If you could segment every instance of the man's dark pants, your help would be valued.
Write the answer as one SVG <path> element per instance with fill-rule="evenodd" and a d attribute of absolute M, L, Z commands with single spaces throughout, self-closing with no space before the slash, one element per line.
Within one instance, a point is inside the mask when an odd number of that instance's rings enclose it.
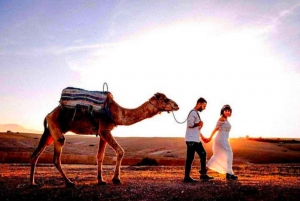
<path fill-rule="evenodd" d="M 185 167 L 185 177 L 190 177 L 190 173 L 192 164 L 194 159 L 195 153 L 196 152 L 200 158 L 201 170 L 199 171 L 201 175 L 205 175 L 207 171 L 206 168 L 206 152 L 201 142 L 186 142 L 187 148 L 187 153 Z"/>

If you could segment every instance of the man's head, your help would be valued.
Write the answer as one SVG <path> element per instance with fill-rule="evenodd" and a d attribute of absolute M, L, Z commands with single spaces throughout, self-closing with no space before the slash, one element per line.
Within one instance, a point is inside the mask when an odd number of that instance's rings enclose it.
<path fill-rule="evenodd" d="M 200 97 L 197 101 L 197 103 L 195 109 L 200 112 L 204 110 L 205 110 L 207 103 L 207 102 L 204 98 Z"/>

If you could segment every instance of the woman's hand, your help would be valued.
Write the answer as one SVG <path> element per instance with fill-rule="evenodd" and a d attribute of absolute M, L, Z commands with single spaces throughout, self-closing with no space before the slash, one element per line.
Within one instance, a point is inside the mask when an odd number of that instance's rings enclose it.
<path fill-rule="evenodd" d="M 201 133 L 201 138 L 203 142 L 207 143 L 211 141 L 212 140 L 212 136 L 208 137 L 210 138 L 205 138 Z"/>
<path fill-rule="evenodd" d="M 206 138 L 201 134 L 200 136 L 203 142 L 207 143 L 208 142 L 209 142 L 207 138 Z"/>

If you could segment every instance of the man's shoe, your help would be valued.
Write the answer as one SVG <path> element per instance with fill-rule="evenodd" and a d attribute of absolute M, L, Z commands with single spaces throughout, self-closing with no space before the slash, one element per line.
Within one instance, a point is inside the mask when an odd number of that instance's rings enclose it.
<path fill-rule="evenodd" d="M 202 175 L 200 177 L 201 180 L 210 180 L 214 178 L 215 177 L 211 177 L 206 174 Z"/>
<path fill-rule="evenodd" d="M 229 180 L 237 180 L 238 178 L 238 176 L 230 174 L 227 173 L 226 175 L 226 179 Z"/>
<path fill-rule="evenodd" d="M 183 181 L 186 183 L 198 182 L 198 181 L 190 177 L 185 177 Z"/>

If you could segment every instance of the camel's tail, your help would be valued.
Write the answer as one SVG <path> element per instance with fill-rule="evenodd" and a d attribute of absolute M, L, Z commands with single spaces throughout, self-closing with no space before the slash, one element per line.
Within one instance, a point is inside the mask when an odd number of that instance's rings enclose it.
<path fill-rule="evenodd" d="M 44 131 L 41 138 L 40 142 L 41 144 L 41 142 L 44 143 L 45 143 L 44 140 L 49 141 L 49 138 L 51 138 L 50 142 L 51 140 L 51 142 L 46 143 L 47 147 L 49 145 L 52 143 L 52 138 L 51 135 L 48 125 L 46 118 L 44 120 Z"/>
<path fill-rule="evenodd" d="M 44 124 L 43 122 L 44 126 L 44 133 L 46 129 L 48 129 L 46 117 L 44 120 Z"/>
<path fill-rule="evenodd" d="M 51 135 L 50 130 L 49 130 L 46 118 L 44 120 L 44 131 L 41 137 L 39 144 L 37 148 L 33 153 L 31 156 L 31 158 L 35 157 L 36 156 L 38 157 L 45 148 L 45 147 L 50 145 L 53 141 L 53 139 Z"/>

